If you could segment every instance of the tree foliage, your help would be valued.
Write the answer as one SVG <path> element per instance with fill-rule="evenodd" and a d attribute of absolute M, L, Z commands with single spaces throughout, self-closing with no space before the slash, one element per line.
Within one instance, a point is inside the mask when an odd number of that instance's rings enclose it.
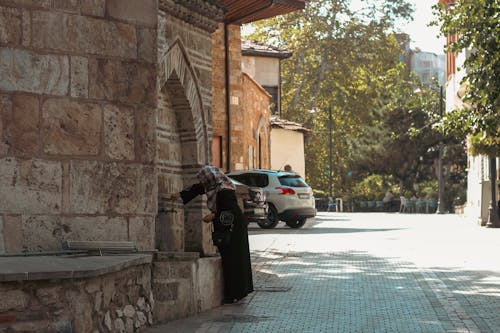
<path fill-rule="evenodd" d="M 396 65 L 400 51 L 399 45 L 391 32 L 396 20 L 409 19 L 413 8 L 404 0 L 367 0 L 364 7 L 356 11 L 350 9 L 351 0 L 312 0 L 308 2 L 305 10 L 255 23 L 255 32 L 249 37 L 270 44 L 292 50 L 294 54 L 291 58 L 283 62 L 282 71 L 283 92 L 282 96 L 283 116 L 291 120 L 301 122 L 311 127 L 313 134 L 308 142 L 306 152 L 306 168 L 309 181 L 314 188 L 327 190 L 329 181 L 329 173 L 333 172 L 335 193 L 344 191 L 349 187 L 350 139 L 361 134 L 380 95 L 385 89 L 383 79 L 387 72 Z M 333 113 L 333 170 L 329 170 L 329 119 L 328 110 L 331 106 Z M 317 112 L 311 114 L 311 109 Z"/>
<path fill-rule="evenodd" d="M 463 83 L 467 86 L 464 98 L 466 104 L 465 108 L 454 110 L 447 115 L 442 125 L 443 129 L 449 133 L 464 136 L 469 133 L 473 136 L 471 141 L 473 152 L 495 156 L 500 156 L 500 2 L 489 0 L 455 0 L 453 7 L 444 2 L 434 6 L 435 11 L 438 15 L 438 21 L 433 23 L 439 25 L 443 36 L 458 36 L 448 47 L 448 51 L 456 53 L 465 52 L 467 56 L 463 66 L 466 72 Z"/>
<path fill-rule="evenodd" d="M 439 95 L 436 88 L 422 87 L 420 81 L 413 73 L 408 73 L 402 64 L 400 65 L 389 71 L 383 79 L 386 88 L 379 100 L 379 105 L 371 109 L 371 118 L 365 129 L 364 133 L 358 138 L 353 140 L 353 159 L 356 163 L 356 173 L 362 175 L 373 173 L 392 175 L 394 179 L 400 186 L 400 194 L 406 189 L 411 189 L 413 184 L 436 177 L 432 171 L 433 163 L 437 156 L 437 147 L 441 138 L 432 126 L 439 112 Z"/>

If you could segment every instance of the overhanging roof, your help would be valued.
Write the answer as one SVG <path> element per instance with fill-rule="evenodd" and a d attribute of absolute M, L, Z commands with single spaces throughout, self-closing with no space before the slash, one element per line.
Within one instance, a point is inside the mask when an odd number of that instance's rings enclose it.
<path fill-rule="evenodd" d="M 305 9 L 305 0 L 220 0 L 227 10 L 224 22 L 231 24 L 241 24 L 250 23 L 255 21 L 289 13 L 298 10 Z"/>

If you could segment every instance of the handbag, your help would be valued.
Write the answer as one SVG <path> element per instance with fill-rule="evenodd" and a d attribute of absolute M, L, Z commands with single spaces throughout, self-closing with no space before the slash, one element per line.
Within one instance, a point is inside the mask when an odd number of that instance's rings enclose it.
<path fill-rule="evenodd" d="M 221 211 L 217 218 L 218 222 L 220 223 L 222 227 L 212 231 L 212 241 L 215 246 L 226 246 L 230 244 L 231 238 L 231 233 L 233 228 L 234 220 L 234 214 L 230 211 Z"/>
<path fill-rule="evenodd" d="M 220 246 L 226 246 L 230 244 L 231 238 L 231 233 L 232 229 L 233 228 L 229 229 L 223 228 L 225 229 L 214 230 L 212 233 L 212 240 L 214 245 L 219 247 Z"/>

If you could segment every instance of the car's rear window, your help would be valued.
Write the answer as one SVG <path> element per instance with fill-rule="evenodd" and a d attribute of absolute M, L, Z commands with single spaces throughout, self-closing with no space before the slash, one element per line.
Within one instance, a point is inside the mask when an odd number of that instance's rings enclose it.
<path fill-rule="evenodd" d="M 246 174 L 232 175 L 230 175 L 230 177 L 248 186 L 262 187 L 266 187 L 269 183 L 268 176 L 264 174 L 250 173 Z"/>
<path fill-rule="evenodd" d="M 284 175 L 286 176 L 281 176 L 278 178 L 281 185 L 292 187 L 308 187 L 308 184 L 298 175 Z"/>

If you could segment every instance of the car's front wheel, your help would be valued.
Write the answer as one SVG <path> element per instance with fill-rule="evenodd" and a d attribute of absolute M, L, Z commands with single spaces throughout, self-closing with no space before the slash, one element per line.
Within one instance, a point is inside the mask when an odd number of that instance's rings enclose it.
<path fill-rule="evenodd" d="M 290 221 L 286 222 L 287 225 L 292 228 L 300 228 L 305 225 L 306 219 L 307 218 L 299 218 L 299 219 L 292 221 Z"/>
<path fill-rule="evenodd" d="M 276 209 L 273 205 L 269 205 L 268 210 L 268 218 L 258 223 L 259 226 L 264 229 L 271 229 L 276 227 L 279 222 L 278 214 Z"/>

